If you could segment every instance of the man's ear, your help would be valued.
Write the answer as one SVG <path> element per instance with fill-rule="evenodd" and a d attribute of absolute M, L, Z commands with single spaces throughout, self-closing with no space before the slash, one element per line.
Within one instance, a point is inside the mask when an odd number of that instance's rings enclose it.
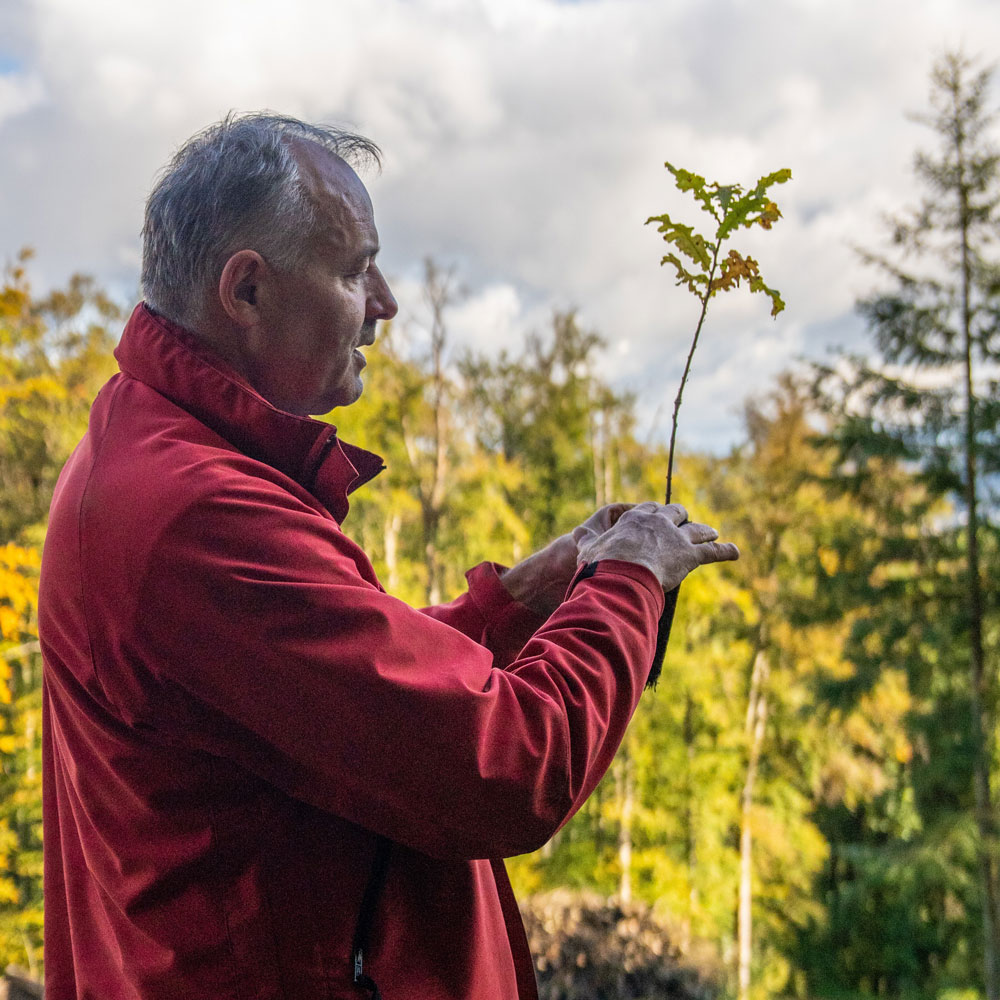
<path fill-rule="evenodd" d="M 219 279 L 218 294 L 220 305 L 227 315 L 239 326 L 245 328 L 253 326 L 259 322 L 260 314 L 258 299 L 260 284 L 268 278 L 268 265 L 257 251 L 247 249 L 236 252 L 226 261 Z"/>

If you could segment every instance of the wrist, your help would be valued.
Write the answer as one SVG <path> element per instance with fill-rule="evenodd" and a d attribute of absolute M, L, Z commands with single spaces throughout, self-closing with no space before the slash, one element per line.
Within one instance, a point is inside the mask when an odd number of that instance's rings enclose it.
<path fill-rule="evenodd" d="M 569 581 L 576 569 L 576 547 L 570 536 L 564 535 L 539 552 L 529 557 L 502 573 L 500 579 L 502 584 L 512 598 L 537 614 L 548 617 L 563 600 Z"/>

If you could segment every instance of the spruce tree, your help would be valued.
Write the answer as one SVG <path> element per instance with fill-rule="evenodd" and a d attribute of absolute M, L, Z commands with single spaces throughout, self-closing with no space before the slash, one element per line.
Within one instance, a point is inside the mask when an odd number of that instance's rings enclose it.
<path fill-rule="evenodd" d="M 962 570 L 957 577 L 952 610 L 954 634 L 950 649 L 940 649 L 940 662 L 963 662 L 967 675 L 967 741 L 982 911 L 983 982 L 988 1000 L 1000 999 L 1000 896 L 996 807 L 991 778 L 996 723 L 997 655 L 984 641 L 986 619 L 995 611 L 995 596 L 985 585 L 980 553 L 991 524 L 985 489 L 1000 467 L 998 384 L 990 375 L 1000 357 L 1000 259 L 995 248 L 1000 230 L 1000 161 L 989 136 L 994 117 L 987 105 L 990 74 L 959 53 L 946 54 L 932 69 L 929 111 L 913 117 L 934 132 L 934 149 L 917 153 L 913 169 L 924 191 L 917 207 L 889 221 L 892 249 L 886 254 L 864 253 L 865 259 L 880 269 L 889 286 L 858 304 L 872 332 L 878 354 L 877 359 L 852 359 L 845 377 L 843 367 L 823 371 L 828 399 L 838 399 L 841 419 L 837 435 L 846 471 L 852 472 L 858 485 L 873 456 L 898 459 L 917 470 L 929 492 L 950 499 L 952 515 L 923 527 L 951 541 Z"/>

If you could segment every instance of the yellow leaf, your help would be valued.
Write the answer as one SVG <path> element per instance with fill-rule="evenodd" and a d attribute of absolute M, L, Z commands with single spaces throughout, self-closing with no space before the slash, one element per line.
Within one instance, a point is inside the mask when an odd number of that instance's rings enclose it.
<path fill-rule="evenodd" d="M 817 556 L 824 570 L 829 577 L 833 575 L 839 570 L 839 557 L 836 551 L 822 546 L 818 549 Z"/>
<path fill-rule="evenodd" d="M 769 201 L 766 205 L 757 221 L 758 221 L 762 228 L 769 230 L 776 221 L 782 217 L 781 213 L 776 203 Z"/>
<path fill-rule="evenodd" d="M 738 287 L 741 278 L 753 279 L 759 277 L 758 263 L 751 257 L 744 258 L 735 250 L 730 250 L 727 259 L 722 262 L 720 277 L 712 281 L 711 291 L 727 291 L 734 287 Z"/>

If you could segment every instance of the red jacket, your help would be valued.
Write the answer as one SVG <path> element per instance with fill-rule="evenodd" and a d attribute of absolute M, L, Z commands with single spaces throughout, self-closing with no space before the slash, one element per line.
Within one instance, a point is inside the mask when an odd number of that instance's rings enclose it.
<path fill-rule="evenodd" d="M 349 491 L 381 470 L 380 459 L 339 441 L 330 425 L 276 410 L 189 335 L 139 306 L 116 352 L 121 370 L 97 396 L 87 434 L 66 466 L 55 492 L 42 568 L 39 623 L 44 659 L 45 950 L 48 1000 L 306 1000 L 364 996 L 352 982 L 351 944 L 379 833 L 394 841 L 365 964 L 388 1000 L 509 1000 L 536 996 L 530 957 L 502 860 L 542 845 L 586 799 L 610 763 L 644 685 L 663 597 L 652 573 L 633 564 L 603 561 L 544 624 L 508 596 L 491 564 L 470 570 L 468 593 L 451 604 L 418 612 L 383 591 L 365 554 L 341 529 Z"/>

